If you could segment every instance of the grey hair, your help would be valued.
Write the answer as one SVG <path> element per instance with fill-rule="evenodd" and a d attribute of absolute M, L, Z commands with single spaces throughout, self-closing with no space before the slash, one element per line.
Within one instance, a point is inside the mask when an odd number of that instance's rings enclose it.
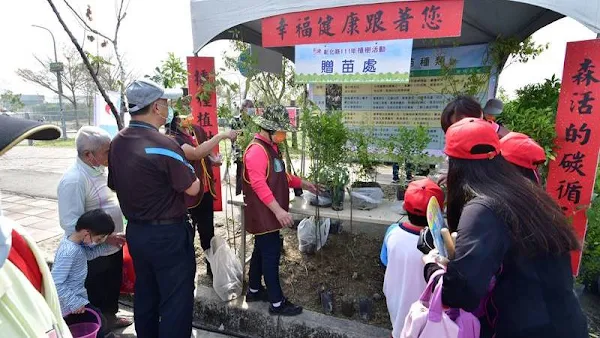
<path fill-rule="evenodd" d="M 108 132 L 103 129 L 97 127 L 91 126 L 85 126 L 80 128 L 76 135 L 75 141 L 77 150 L 78 156 L 83 156 L 86 151 L 94 152 L 100 149 L 104 145 L 111 142 L 111 137 Z"/>

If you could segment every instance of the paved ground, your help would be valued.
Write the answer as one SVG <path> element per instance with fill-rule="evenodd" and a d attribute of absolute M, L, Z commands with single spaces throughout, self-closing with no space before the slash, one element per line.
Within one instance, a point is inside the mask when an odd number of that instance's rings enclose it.
<path fill-rule="evenodd" d="M 0 163 L 0 191 L 7 192 L 11 192 L 33 196 L 51 198 L 56 198 L 56 189 L 59 181 L 62 175 L 65 171 L 73 162 L 76 156 L 76 152 L 74 148 L 56 148 L 17 146 L 12 149 L 2 156 Z"/>
<path fill-rule="evenodd" d="M 0 191 L 17 193 L 31 196 L 51 198 L 56 198 L 56 190 L 58 182 L 60 178 L 67 168 L 72 164 L 76 157 L 76 150 L 73 148 L 32 147 L 23 145 L 15 147 L 5 154 L 0 161 Z M 391 166 L 381 166 L 378 170 L 377 180 L 382 183 L 387 183 L 391 182 L 392 176 Z M 299 161 L 294 161 L 294 167 L 299 169 L 300 165 Z M 306 165 L 307 171 L 310 166 L 309 160 Z M 235 173 L 235 169 L 233 167 L 230 172 Z"/>

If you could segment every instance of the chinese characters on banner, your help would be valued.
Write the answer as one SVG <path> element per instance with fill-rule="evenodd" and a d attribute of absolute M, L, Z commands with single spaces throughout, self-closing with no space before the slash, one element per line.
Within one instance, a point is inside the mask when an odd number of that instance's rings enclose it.
<path fill-rule="evenodd" d="M 344 114 L 344 124 L 352 129 L 363 126 L 372 127 L 374 136 L 378 138 L 387 139 L 396 134 L 399 126 L 413 127 L 420 125 L 428 129 L 431 141 L 427 147 L 427 152 L 433 155 L 442 156 L 445 142 L 443 131 L 440 127 L 440 113 L 452 97 L 442 94 L 449 92 L 448 83 L 440 66 L 452 61 L 455 65 L 453 79 L 455 83 L 465 83 L 472 74 L 489 74 L 490 80 L 487 86 L 482 86 L 480 91 L 475 96 L 482 105 L 493 95 L 497 77 L 492 73 L 487 44 L 455 47 L 413 50 L 410 59 L 410 83 L 391 83 L 367 84 L 345 83 L 341 84 L 341 109 Z M 324 112 L 327 107 L 326 86 L 336 86 L 335 84 L 309 84 L 309 98 Z M 463 90 L 459 87 L 454 90 Z"/>
<path fill-rule="evenodd" d="M 303 12 L 290 13 L 262 19 L 262 47 L 291 46 L 295 45 L 323 43 L 386 40 L 436 38 L 460 36 L 464 3 L 464 0 L 439 0 L 435 1 L 408 1 L 329 8 Z"/>
<path fill-rule="evenodd" d="M 410 38 L 403 40 L 391 40 L 360 42 L 323 44 L 301 45 L 295 47 L 296 83 L 405 83 L 409 83 L 410 62 L 413 42 Z"/>
<path fill-rule="evenodd" d="M 191 106 L 192 115 L 196 124 L 204 129 L 210 139 L 218 133 L 217 114 L 217 104 L 216 91 L 213 89 L 209 99 L 202 100 L 196 96 L 202 89 L 207 81 L 214 82 L 215 65 L 213 57 L 187 57 L 188 83 L 189 92 L 192 97 Z M 213 206 L 213 211 L 222 211 L 222 204 L 220 174 L 220 168 L 215 166 L 212 170 L 215 181 L 216 196 Z M 219 153 L 218 145 L 214 150 L 214 153 Z"/>
<path fill-rule="evenodd" d="M 550 169 L 547 184 L 547 191 L 559 204 L 567 217 L 572 218 L 572 222 L 578 238 L 583 243 L 585 236 L 587 225 L 586 211 L 591 202 L 595 181 L 600 145 L 600 103 L 600 65 L 600 40 L 585 41 L 568 43 L 566 53 L 562 83 L 556 120 L 556 125 L 558 154 L 555 160 L 550 163 Z M 578 275 L 581 256 L 581 252 L 572 252 L 573 275 Z"/>

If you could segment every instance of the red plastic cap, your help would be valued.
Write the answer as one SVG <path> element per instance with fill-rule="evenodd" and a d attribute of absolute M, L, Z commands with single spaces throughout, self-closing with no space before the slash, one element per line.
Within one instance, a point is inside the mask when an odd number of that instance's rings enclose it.
<path fill-rule="evenodd" d="M 492 124 L 482 119 L 470 118 L 464 118 L 450 127 L 446 134 L 446 143 L 444 151 L 448 156 L 459 159 L 480 160 L 493 158 L 500 153 L 500 142 L 497 134 Z M 472 154 L 473 147 L 484 145 L 491 146 L 494 150 L 487 153 L 479 154 Z"/>
<path fill-rule="evenodd" d="M 428 178 L 412 182 L 409 184 L 405 193 L 404 208 L 409 213 L 420 216 L 425 216 L 428 204 L 431 197 L 435 197 L 441 207 L 444 203 L 444 194 L 442 190 L 435 182 Z"/>
<path fill-rule="evenodd" d="M 545 152 L 543 148 L 527 135 L 515 132 L 511 132 L 500 140 L 502 156 L 508 161 L 516 165 L 529 169 L 536 169 L 539 164 L 545 162 L 546 158 Z"/>

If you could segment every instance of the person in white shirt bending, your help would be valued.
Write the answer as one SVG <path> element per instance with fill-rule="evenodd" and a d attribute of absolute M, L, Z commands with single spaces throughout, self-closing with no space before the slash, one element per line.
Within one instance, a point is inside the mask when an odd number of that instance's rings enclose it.
<path fill-rule="evenodd" d="M 98 313 L 102 317 L 101 329 L 97 336 L 103 338 L 107 333 L 106 320 L 99 309 L 91 305 L 84 285 L 88 271 L 87 266 L 87 261 L 99 257 L 113 249 L 109 244 L 104 243 L 108 236 L 113 233 L 115 225 L 110 216 L 100 209 L 96 209 L 85 213 L 78 220 L 74 232 L 62 239 L 57 250 L 52 270 L 52 276 L 57 289 L 61 311 L 68 325 L 89 321 L 90 315 L 88 308 Z"/>
<path fill-rule="evenodd" d="M 383 288 L 393 328 L 392 337 L 398 338 L 403 328 L 405 319 L 412 304 L 418 300 L 426 285 L 423 275 L 422 253 L 417 247 L 421 230 L 427 227 L 426 210 L 431 197 L 436 197 L 440 206 L 444 206 L 444 194 L 441 188 L 431 179 L 427 178 L 409 183 L 405 194 L 404 207 L 408 215 L 409 222 L 391 225 L 388 229 L 384 238 L 381 254 L 381 260 L 386 269 Z"/>
<path fill-rule="evenodd" d="M 110 135 L 104 130 L 97 127 L 85 126 L 80 129 L 76 136 L 77 160 L 65 173 L 58 184 L 58 206 L 60 225 L 65 231 L 65 235 L 69 236 L 74 232 L 77 221 L 85 212 L 96 209 L 101 209 L 111 217 L 115 225 L 115 235 L 111 234 L 107 239 L 107 243 L 117 243 L 123 239 L 118 236 L 124 232 L 123 217 L 116 194 L 108 188 L 106 170 L 111 139 Z M 132 324 L 132 320 L 127 318 L 118 318 L 116 315 L 118 311 L 118 301 L 122 279 L 123 253 L 121 247 L 112 247 L 99 257 L 88 262 L 88 272 L 85 284 L 91 304 L 100 309 L 108 321 L 109 328 L 113 329 L 127 326 Z"/>

